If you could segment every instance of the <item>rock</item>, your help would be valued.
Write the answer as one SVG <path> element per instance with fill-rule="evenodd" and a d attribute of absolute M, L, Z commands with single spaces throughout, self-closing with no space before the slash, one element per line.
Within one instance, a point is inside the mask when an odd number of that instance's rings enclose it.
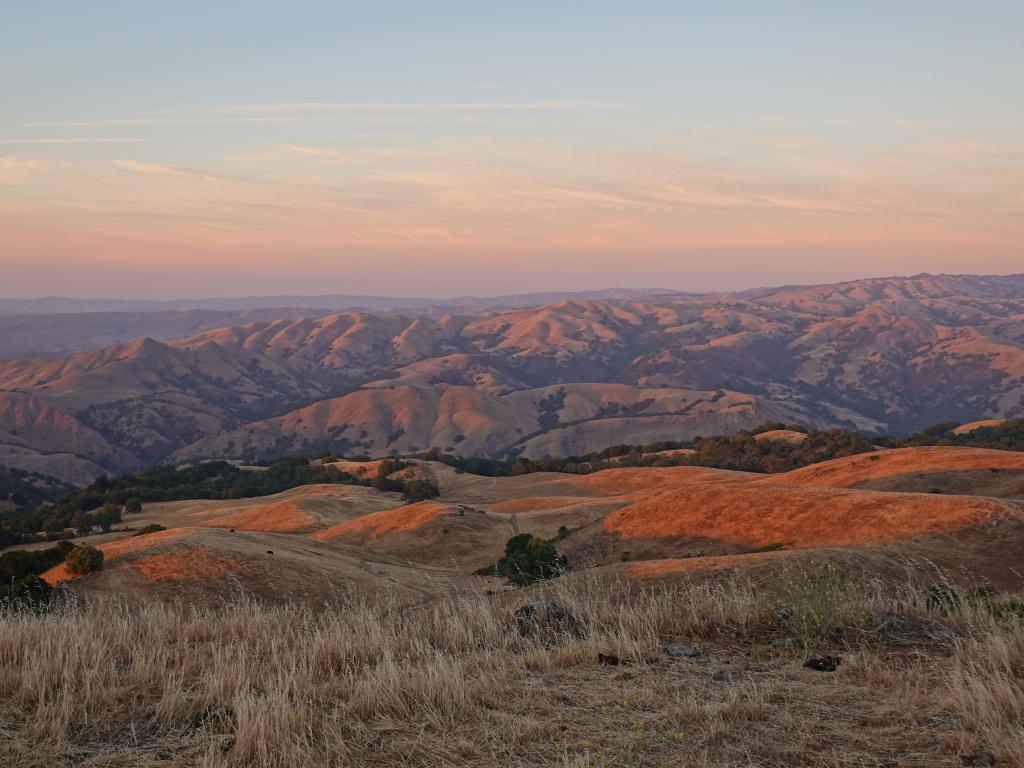
<path fill-rule="evenodd" d="M 694 658 L 700 655 L 699 649 L 695 646 L 684 642 L 670 641 L 662 641 L 661 648 L 669 657 L 684 658 Z"/>
<path fill-rule="evenodd" d="M 784 650 L 793 650 L 799 647 L 799 642 L 797 639 L 790 637 L 776 639 L 772 642 L 772 646 L 777 649 Z"/>
<path fill-rule="evenodd" d="M 786 604 L 780 604 L 774 608 L 774 614 L 776 618 L 781 621 L 786 621 L 793 618 L 794 614 L 793 608 Z"/>
<path fill-rule="evenodd" d="M 611 666 L 618 666 L 620 663 L 620 658 L 613 654 L 598 653 L 598 662 L 601 664 Z"/>
<path fill-rule="evenodd" d="M 823 656 L 821 657 L 813 657 L 809 659 L 804 663 L 804 667 L 812 670 L 826 672 L 834 672 L 843 661 L 841 657 L 831 656 Z"/>
<path fill-rule="evenodd" d="M 989 752 L 982 752 L 974 754 L 960 756 L 962 766 L 992 766 L 996 765 L 996 760 L 993 754 Z"/>
<path fill-rule="evenodd" d="M 515 626 L 523 637 L 530 637 L 543 630 L 578 636 L 582 636 L 582 627 L 580 621 L 563 606 L 552 600 L 533 600 L 523 604 L 514 611 Z"/>
<path fill-rule="evenodd" d="M 880 615 L 882 633 L 889 645 L 898 647 L 903 646 L 909 647 L 939 643 L 944 644 L 956 638 L 958 633 L 954 629 L 928 618 L 916 617 L 905 613 L 891 612 Z"/>
<path fill-rule="evenodd" d="M 929 718 L 927 722 L 928 725 L 934 728 L 942 730 L 949 730 L 959 725 L 960 719 L 956 717 L 945 715 L 936 715 Z"/>

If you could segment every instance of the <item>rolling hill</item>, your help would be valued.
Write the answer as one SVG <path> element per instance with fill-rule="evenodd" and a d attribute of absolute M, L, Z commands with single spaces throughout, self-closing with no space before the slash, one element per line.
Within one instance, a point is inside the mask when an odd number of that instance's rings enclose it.
<path fill-rule="evenodd" d="M 726 568 L 770 566 L 780 558 L 835 557 L 892 564 L 916 557 L 952 572 L 965 571 L 1002 588 L 1019 588 L 1020 575 L 1013 570 L 1024 539 L 1024 486 L 1011 498 L 998 498 L 1002 471 L 1024 471 L 1024 454 L 965 448 L 913 448 L 828 461 L 786 473 L 767 475 L 693 467 L 609 469 L 583 476 L 548 472 L 493 478 L 461 473 L 442 463 L 417 462 L 418 471 L 431 477 L 441 491 L 436 499 L 404 505 L 398 494 L 350 485 L 306 485 L 264 498 L 146 503 L 142 512 L 126 516 L 128 529 L 86 537 L 107 556 L 104 571 L 74 584 L 94 594 L 125 592 L 204 601 L 222 598 L 235 585 L 271 600 L 325 600 L 338 589 L 372 593 L 392 587 L 411 601 L 472 579 L 472 572 L 496 560 L 510 536 L 524 532 L 554 540 L 576 570 L 594 568 L 644 579 Z M 913 474 L 936 472 L 939 467 L 980 472 L 970 495 L 874 489 L 869 484 Z M 62 564 L 43 575 L 51 583 L 72 578 Z M 168 530 L 134 537 L 130 533 L 155 522 Z M 358 472 L 358 463 L 346 462 L 347 471 Z"/>
<path fill-rule="evenodd" d="M 445 314 L 350 311 L 311 317 L 288 316 L 208 329 L 173 340 L 141 339 L 54 358 L 23 358 L 0 363 L 0 451 L 7 448 L 10 461 L 39 463 L 38 454 L 59 452 L 79 459 L 63 476 L 81 476 L 91 464 L 105 472 L 125 471 L 161 461 L 217 457 L 260 458 L 292 451 L 330 451 L 382 455 L 432 449 L 468 455 L 536 457 L 587 453 L 615 443 L 640 443 L 727 433 L 771 420 L 815 426 L 837 425 L 870 433 L 905 433 L 939 421 L 1012 418 L 1024 414 L 1024 277 L 920 276 L 704 296 L 685 294 L 600 299 L 575 297 L 538 306 Z"/>

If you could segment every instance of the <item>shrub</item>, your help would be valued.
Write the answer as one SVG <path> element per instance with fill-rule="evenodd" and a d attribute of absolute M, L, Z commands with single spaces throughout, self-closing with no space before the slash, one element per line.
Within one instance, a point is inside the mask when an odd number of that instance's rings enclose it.
<path fill-rule="evenodd" d="M 404 487 L 403 496 L 405 500 L 411 503 L 425 500 L 439 496 L 440 492 L 438 486 L 429 480 L 424 478 L 414 478 L 404 481 Z"/>
<path fill-rule="evenodd" d="M 787 631 L 795 636 L 808 656 L 825 642 L 837 626 L 844 591 L 841 574 L 834 564 L 809 563 L 801 566 L 785 565 L 780 575 L 779 592 L 781 603 L 776 609 L 776 618 Z"/>
<path fill-rule="evenodd" d="M 164 526 L 155 523 L 151 523 L 144 526 L 132 534 L 133 537 L 146 535 L 166 530 Z"/>
<path fill-rule="evenodd" d="M 477 571 L 481 575 L 497 575 L 507 577 L 512 584 L 520 586 L 527 585 L 539 580 L 560 576 L 568 570 L 568 559 L 560 555 L 551 541 L 527 533 L 523 533 L 510 538 L 506 545 L 504 556 L 495 563 Z"/>
<path fill-rule="evenodd" d="M 65 560 L 68 572 L 75 575 L 84 575 L 103 568 L 103 553 L 95 547 L 87 545 L 82 545 L 75 547 L 68 551 Z"/>

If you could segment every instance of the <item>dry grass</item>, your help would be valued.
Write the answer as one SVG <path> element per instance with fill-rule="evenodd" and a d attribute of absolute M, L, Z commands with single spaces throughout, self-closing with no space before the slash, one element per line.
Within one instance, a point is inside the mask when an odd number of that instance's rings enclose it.
<path fill-rule="evenodd" d="M 809 465 L 789 472 L 772 475 L 760 481 L 766 484 L 791 484 L 841 488 L 847 488 L 881 478 L 910 473 L 924 473 L 989 469 L 1024 470 L 1024 456 L 1020 452 L 953 446 L 925 446 L 894 449 L 845 457 Z"/>
<path fill-rule="evenodd" d="M 12 612 L 0 615 L 0 765 L 16 768 L 40 766 L 604 766 L 955 766 L 963 752 L 986 748 L 1004 764 L 1024 765 L 1024 626 L 1015 615 L 999 619 L 974 607 L 958 608 L 954 616 L 927 616 L 922 594 L 872 583 L 830 583 L 828 595 L 736 580 L 649 587 L 579 575 L 552 585 L 545 591 L 576 614 L 586 627 L 582 636 L 549 634 L 525 639 L 511 627 L 511 610 L 523 595 L 456 594 L 419 606 L 341 598 L 320 608 L 264 605 L 243 596 L 214 609 L 155 603 L 69 602 L 44 614 Z M 835 674 L 804 670 L 802 649 L 780 650 L 771 642 L 790 632 L 775 615 L 782 594 L 795 601 L 828 599 L 828 623 L 819 634 L 820 649 L 840 653 L 847 659 Z M 911 642 L 887 634 L 885 619 L 897 613 L 912 623 L 940 621 L 957 634 Z M 684 639 L 702 649 L 698 659 L 670 658 L 659 649 L 663 639 Z M 623 662 L 613 667 L 597 663 L 597 653 L 614 654 Z"/>
<path fill-rule="evenodd" d="M 426 523 L 437 518 L 451 513 L 451 508 L 445 504 L 429 501 L 423 501 L 416 503 L 371 513 L 312 534 L 314 539 L 330 540 L 348 535 L 361 533 L 373 537 L 389 533 L 399 533 L 414 530 Z"/>
<path fill-rule="evenodd" d="M 660 487 L 632 495 L 633 502 L 609 514 L 604 521 L 604 530 L 628 540 L 663 539 L 680 541 L 699 537 L 751 547 L 783 544 L 793 548 L 864 545 L 980 527 L 996 519 L 1022 519 L 1021 508 L 1009 502 L 977 497 L 883 492 L 803 485 L 766 484 L 776 476 L 752 481 L 746 476 L 721 482 L 696 482 L 684 477 L 678 484 L 667 478 Z"/>

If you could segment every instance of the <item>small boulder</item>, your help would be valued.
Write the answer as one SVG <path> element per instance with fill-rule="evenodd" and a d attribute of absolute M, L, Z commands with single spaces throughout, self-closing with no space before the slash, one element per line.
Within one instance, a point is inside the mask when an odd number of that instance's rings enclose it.
<path fill-rule="evenodd" d="M 824 672 L 834 672 L 843 661 L 841 657 L 831 656 L 823 656 L 821 657 L 813 657 L 809 659 L 804 663 L 804 667 L 812 670 Z"/>
<path fill-rule="evenodd" d="M 991 752 L 980 752 L 975 754 L 965 755 L 960 756 L 962 766 L 992 766 L 996 765 L 996 760 L 994 756 Z"/>
<path fill-rule="evenodd" d="M 555 601 L 551 600 L 532 600 L 521 605 L 514 611 L 514 619 L 516 628 L 523 637 L 533 636 L 542 631 L 553 632 L 578 636 L 582 636 L 582 627 L 580 621 L 563 606 Z"/>
<path fill-rule="evenodd" d="M 956 630 L 931 619 L 898 612 L 890 612 L 879 615 L 879 626 L 880 634 L 891 647 L 910 647 L 933 644 L 948 644 L 958 636 Z"/>
<path fill-rule="evenodd" d="M 776 619 L 783 622 L 790 620 L 794 617 L 794 611 L 792 607 L 784 603 L 776 606 L 773 612 Z"/>
<path fill-rule="evenodd" d="M 661 648 L 668 656 L 678 658 L 695 658 L 700 655 L 700 651 L 696 646 L 683 642 L 666 640 L 662 642 Z"/>

